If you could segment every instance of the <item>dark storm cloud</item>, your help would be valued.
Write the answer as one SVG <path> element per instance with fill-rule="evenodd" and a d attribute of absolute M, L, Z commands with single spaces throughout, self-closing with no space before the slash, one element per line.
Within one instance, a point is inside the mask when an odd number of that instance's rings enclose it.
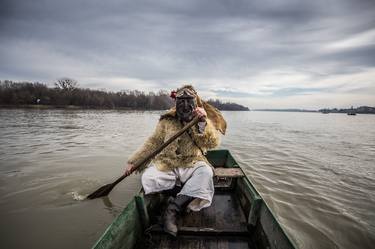
<path fill-rule="evenodd" d="M 283 96 L 304 93 L 311 89 L 322 89 L 335 86 L 320 86 L 318 82 L 334 75 L 341 76 L 374 69 L 375 23 L 375 1 L 335 0 L 299 1 L 295 0 L 275 1 L 130 1 L 16 1 L 0 1 L 0 78 L 47 81 L 52 83 L 57 77 L 68 76 L 77 79 L 83 86 L 113 89 L 137 88 L 151 90 L 174 87 L 185 81 L 192 81 L 205 90 L 233 87 L 250 92 L 263 84 L 273 84 L 273 94 Z M 288 81 L 277 83 L 280 75 L 304 75 L 302 85 Z M 282 89 L 302 90 L 285 94 Z"/>
<path fill-rule="evenodd" d="M 354 64 L 355 65 L 363 67 L 374 67 L 375 63 L 375 42 L 373 45 L 369 45 L 346 50 L 338 52 L 331 53 L 327 53 L 319 58 L 326 60 L 327 61 L 340 61 L 342 65 L 346 65 L 349 66 Z"/>

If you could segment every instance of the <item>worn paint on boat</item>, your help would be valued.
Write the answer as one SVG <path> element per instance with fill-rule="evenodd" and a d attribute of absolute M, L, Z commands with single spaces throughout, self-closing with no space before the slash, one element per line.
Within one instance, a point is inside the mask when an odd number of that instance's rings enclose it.
<path fill-rule="evenodd" d="M 214 150 L 207 153 L 207 158 L 215 168 L 215 196 L 211 206 L 198 212 L 193 212 L 183 215 L 178 222 L 179 230 L 177 238 L 173 238 L 163 232 L 161 218 L 166 205 L 166 201 L 169 196 L 175 194 L 170 191 L 145 197 L 142 190 L 134 197 L 122 212 L 107 229 L 92 248 L 96 249 L 113 248 L 126 249 L 143 248 L 249 248 L 291 249 L 296 247 L 292 242 L 253 185 L 245 175 L 228 150 Z"/>

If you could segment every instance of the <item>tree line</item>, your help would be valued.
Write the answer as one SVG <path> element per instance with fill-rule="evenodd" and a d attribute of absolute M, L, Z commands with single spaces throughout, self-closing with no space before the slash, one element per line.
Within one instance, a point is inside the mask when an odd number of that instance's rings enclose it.
<path fill-rule="evenodd" d="M 0 105 L 12 105 L 16 106 L 33 105 L 47 105 L 56 107 L 77 106 L 85 108 L 93 108 L 114 109 L 119 108 L 145 110 L 165 110 L 170 108 L 174 105 L 174 101 L 170 96 L 169 92 L 161 90 L 156 93 L 152 92 L 146 93 L 142 91 L 134 90 L 127 90 L 116 92 L 79 88 L 77 81 L 67 78 L 63 78 L 56 81 L 54 87 L 48 87 L 46 84 L 38 82 L 16 82 L 8 80 L 0 81 Z M 248 110 L 248 108 L 234 103 L 224 103 L 219 100 L 209 100 L 208 102 L 220 110 Z"/>

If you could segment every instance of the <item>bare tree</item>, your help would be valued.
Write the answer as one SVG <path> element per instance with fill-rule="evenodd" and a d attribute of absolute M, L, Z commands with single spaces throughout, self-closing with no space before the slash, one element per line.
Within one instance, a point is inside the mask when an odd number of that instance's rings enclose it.
<path fill-rule="evenodd" d="M 78 86 L 78 84 L 76 80 L 69 78 L 61 78 L 56 81 L 58 82 L 55 82 L 55 86 L 60 89 L 65 90 L 71 91 L 72 90 L 76 89 Z"/>

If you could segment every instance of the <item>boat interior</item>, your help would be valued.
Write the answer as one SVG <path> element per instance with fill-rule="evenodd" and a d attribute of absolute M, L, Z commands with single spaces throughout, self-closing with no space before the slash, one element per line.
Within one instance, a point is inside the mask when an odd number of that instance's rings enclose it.
<path fill-rule="evenodd" d="M 178 248 L 182 249 L 199 248 L 236 248 L 240 249 L 245 248 L 256 248 L 255 244 L 252 240 L 250 234 L 256 232 L 249 229 L 249 215 L 255 215 L 256 210 L 251 210 L 251 207 L 260 198 L 255 190 L 251 196 L 250 186 L 243 180 L 243 171 L 236 165 L 234 160 L 229 160 L 225 157 L 225 162 L 216 157 L 216 161 L 211 155 L 211 162 L 215 167 L 215 175 L 214 179 L 215 187 L 215 194 L 211 206 L 198 212 L 193 212 L 185 213 L 179 218 L 178 223 L 179 230 L 177 237 L 173 237 L 163 232 L 162 221 L 163 212 L 166 207 L 168 198 L 179 192 L 179 187 L 159 194 L 144 196 L 144 201 L 148 216 L 148 223 L 145 232 L 145 239 L 136 248 Z"/>
<path fill-rule="evenodd" d="M 142 191 L 132 199 L 123 211 L 108 228 L 93 248 L 97 249 L 110 248 L 140 248 L 144 249 L 159 248 L 177 248 L 182 249 L 217 248 L 224 249 L 229 248 L 236 249 L 249 248 L 262 249 L 266 248 L 279 249 L 291 249 L 296 248 L 285 233 L 275 217 L 271 212 L 247 177 L 232 156 L 228 150 L 208 151 L 207 158 L 215 168 L 214 182 L 215 186 L 215 194 L 211 206 L 198 212 L 184 213 L 178 220 L 179 231 L 176 238 L 163 232 L 162 218 L 169 197 L 176 195 L 179 191 L 178 187 L 172 190 L 146 196 Z"/>

